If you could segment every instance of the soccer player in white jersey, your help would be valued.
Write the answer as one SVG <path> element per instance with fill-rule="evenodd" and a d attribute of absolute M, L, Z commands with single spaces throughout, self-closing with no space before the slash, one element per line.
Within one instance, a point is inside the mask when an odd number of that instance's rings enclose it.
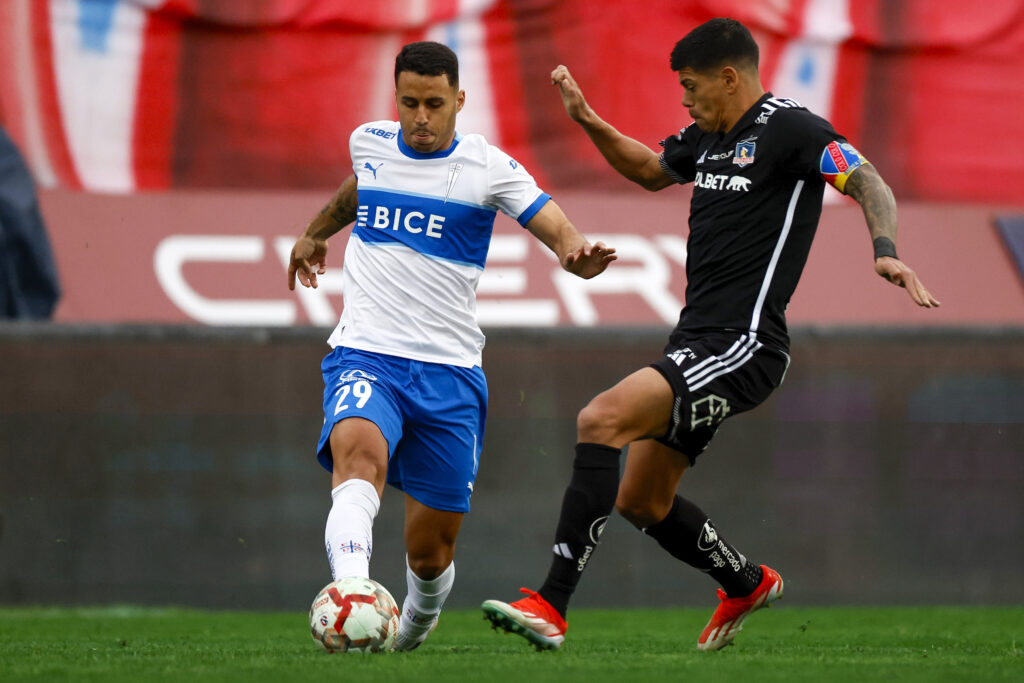
<path fill-rule="evenodd" d="M 369 575 L 373 523 L 386 482 L 405 492 L 405 538 L 408 594 L 404 602 L 395 650 L 412 650 L 424 641 L 434 626 L 454 579 L 454 549 L 462 518 L 467 511 L 482 448 L 487 402 L 487 385 L 480 365 L 484 338 L 476 321 L 475 289 L 484 265 L 497 210 L 515 219 L 556 254 L 565 270 L 585 279 L 599 275 L 616 257 L 612 248 L 588 242 L 520 164 L 476 134 L 458 135 L 455 120 L 466 99 L 459 87 L 457 55 L 440 43 L 418 42 L 403 47 L 394 64 L 398 121 L 376 121 L 359 126 L 349 138 L 354 172 L 296 242 L 291 253 L 287 284 L 317 287 L 317 275 L 325 272 L 327 239 L 355 220 L 345 253 L 343 273 L 344 306 L 340 321 L 328 341 L 333 350 L 322 360 L 325 420 L 317 450 L 318 461 L 332 474 L 332 506 L 326 524 L 325 545 L 334 578 Z"/>

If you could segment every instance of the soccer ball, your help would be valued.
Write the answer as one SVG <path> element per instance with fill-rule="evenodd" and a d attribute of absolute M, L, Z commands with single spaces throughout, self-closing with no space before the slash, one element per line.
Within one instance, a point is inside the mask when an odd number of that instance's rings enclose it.
<path fill-rule="evenodd" d="M 341 652 L 385 652 L 391 649 L 398 629 L 400 613 L 392 596 L 384 586 L 368 578 L 348 577 L 330 583 L 321 590 L 313 601 L 310 611 L 310 623 L 312 636 L 328 653 Z"/>

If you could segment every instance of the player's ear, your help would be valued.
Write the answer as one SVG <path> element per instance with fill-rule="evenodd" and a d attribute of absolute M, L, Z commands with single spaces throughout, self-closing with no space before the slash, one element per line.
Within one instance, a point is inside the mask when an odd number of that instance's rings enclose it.
<path fill-rule="evenodd" d="M 465 91 L 460 89 L 457 96 L 457 107 L 456 111 L 459 112 L 463 108 L 465 101 Z"/>
<path fill-rule="evenodd" d="M 731 92 L 735 90 L 739 83 L 740 77 L 736 68 L 732 66 L 726 65 L 721 69 L 720 76 L 724 85 L 728 92 Z"/>

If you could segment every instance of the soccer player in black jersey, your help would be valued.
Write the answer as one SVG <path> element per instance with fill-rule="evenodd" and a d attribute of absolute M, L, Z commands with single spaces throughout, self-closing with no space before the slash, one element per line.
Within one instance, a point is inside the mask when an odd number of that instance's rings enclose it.
<path fill-rule="evenodd" d="M 775 569 L 749 561 L 720 534 L 706 513 L 676 492 L 684 472 L 707 446 L 723 419 L 758 406 L 782 381 L 789 362 L 785 309 L 801 274 L 820 216 L 826 181 L 860 203 L 874 246 L 875 273 L 902 287 L 919 307 L 940 305 L 896 254 L 896 206 L 892 193 L 873 166 L 826 121 L 792 101 L 764 92 L 758 72 L 758 46 L 747 29 L 736 20 L 719 18 L 700 25 L 676 44 L 670 59 L 683 90 L 682 104 L 695 122 L 665 141 L 660 154 L 618 132 L 590 108 L 568 70 L 560 65 L 552 74 L 570 118 L 579 123 L 615 171 L 652 192 L 677 183 L 693 183 L 688 243 L 686 303 L 662 357 L 594 398 L 579 414 L 573 474 L 563 500 L 549 572 L 539 591 L 510 604 L 491 599 L 483 603 L 484 614 L 496 626 L 523 636 L 540 649 L 557 649 L 565 639 L 567 605 L 613 508 L 677 558 L 719 581 L 719 606 L 698 639 L 697 648 L 714 651 L 731 643 L 749 614 L 783 596 L 783 580 Z M 618 476 L 621 450 L 630 445 L 621 483 Z"/>

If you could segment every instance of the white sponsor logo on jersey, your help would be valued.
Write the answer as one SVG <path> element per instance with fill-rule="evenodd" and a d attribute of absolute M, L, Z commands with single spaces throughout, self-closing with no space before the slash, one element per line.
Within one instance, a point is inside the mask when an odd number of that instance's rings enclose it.
<path fill-rule="evenodd" d="M 750 179 L 739 176 L 733 176 L 729 181 L 726 189 L 737 191 L 749 191 Z"/>
<path fill-rule="evenodd" d="M 751 180 L 741 176 L 732 176 L 721 174 L 716 174 L 701 172 L 697 172 L 694 182 L 695 186 L 700 188 L 718 190 L 749 191 Z"/>
<path fill-rule="evenodd" d="M 382 230 L 398 230 L 402 228 L 406 231 L 414 234 L 423 233 L 428 237 L 439 239 L 443 237 L 442 230 L 444 226 L 445 217 L 434 214 L 427 215 L 419 211 L 404 211 L 397 207 L 392 210 L 388 207 L 379 205 L 374 208 L 374 214 L 372 222 L 367 224 L 369 227 Z M 359 217 L 368 216 L 369 207 L 364 205 L 358 208 Z"/>

